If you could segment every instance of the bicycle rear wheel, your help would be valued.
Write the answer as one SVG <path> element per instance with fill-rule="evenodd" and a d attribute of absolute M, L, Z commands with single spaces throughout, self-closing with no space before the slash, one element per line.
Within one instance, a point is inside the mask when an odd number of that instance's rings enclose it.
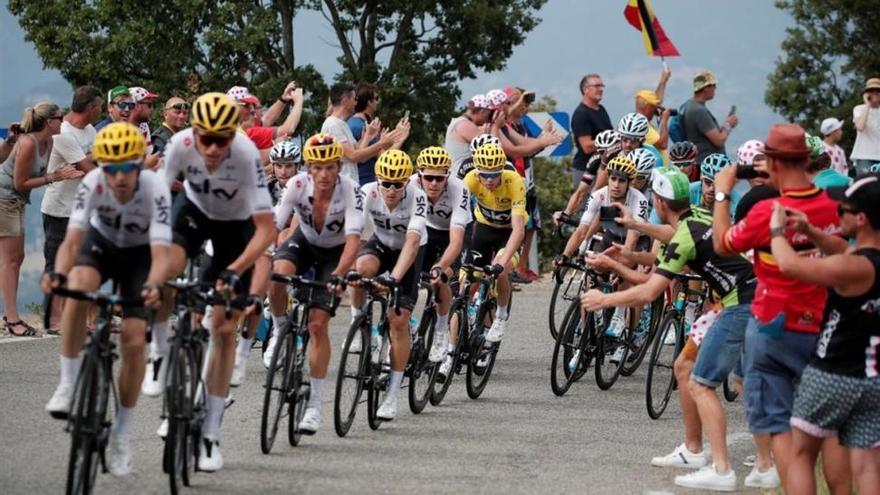
<path fill-rule="evenodd" d="M 198 447 L 192 443 L 191 421 L 193 416 L 192 409 L 198 382 L 197 367 L 192 361 L 192 357 L 188 349 L 178 346 L 168 355 L 168 384 L 165 392 L 168 426 L 168 433 L 165 440 L 163 466 L 169 477 L 169 487 L 172 494 L 179 493 L 181 484 L 188 487 Z"/>
<path fill-rule="evenodd" d="M 555 343 L 551 361 L 551 389 L 555 395 L 562 396 L 567 392 L 573 382 L 571 378 L 573 374 L 581 365 L 581 359 L 579 353 L 580 344 L 583 337 L 582 328 L 580 324 L 580 314 L 575 306 L 571 305 L 568 310 L 561 326 Z"/>
<path fill-rule="evenodd" d="M 410 357 L 408 399 L 410 409 L 415 415 L 423 411 L 427 404 L 432 391 L 434 371 L 439 365 L 430 361 L 429 356 L 434 337 L 436 314 L 432 308 L 424 313 L 417 332 L 419 345 L 413 347 Z"/>
<path fill-rule="evenodd" d="M 264 396 L 261 419 L 260 440 L 261 450 L 265 455 L 270 453 L 277 435 L 280 421 L 285 413 L 285 407 L 288 403 L 290 371 L 293 363 L 294 335 L 289 326 L 279 330 L 280 334 L 266 376 L 264 386 Z M 289 407 L 286 414 L 290 414 Z"/>
<path fill-rule="evenodd" d="M 439 405 L 443 400 L 449 389 L 454 377 L 460 365 L 461 350 L 469 338 L 468 333 L 468 325 L 467 312 L 465 306 L 460 299 L 455 299 L 451 307 L 449 319 L 450 335 L 455 328 L 457 331 L 457 344 L 455 349 L 451 355 L 453 359 L 453 362 L 447 377 L 439 374 L 439 365 L 435 369 L 431 388 L 432 390 L 429 399 L 431 404 L 435 406 Z"/>
<path fill-rule="evenodd" d="M 604 310 L 602 321 L 603 325 L 597 328 L 595 339 L 596 344 L 594 354 L 596 383 L 601 390 L 608 390 L 615 384 L 620 375 L 622 367 L 628 356 L 629 350 L 626 346 L 631 330 L 625 327 L 623 334 L 618 337 L 607 335 L 607 330 L 611 323 L 614 309 Z"/>
<path fill-rule="evenodd" d="M 366 323 L 366 316 L 361 315 L 351 325 L 345 340 L 338 370 L 334 401 L 334 427 L 338 436 L 343 437 L 347 434 L 354 420 L 358 404 L 364 387 L 367 358 L 369 354 L 370 343 L 369 330 Z M 352 341 L 360 341 L 360 350 L 352 349 Z"/>
<path fill-rule="evenodd" d="M 683 337 L 683 333 L 679 331 L 680 317 L 678 311 L 673 310 L 666 313 L 661 321 L 653 345 L 646 383 L 646 403 L 649 416 L 653 419 L 659 419 L 667 406 L 675 384 L 674 362 L 683 345 L 679 340 Z"/>
<path fill-rule="evenodd" d="M 90 494 L 94 487 L 99 461 L 99 437 L 104 419 L 100 404 L 100 390 L 103 372 L 99 361 L 94 355 L 90 345 L 85 352 L 75 390 L 74 401 L 68 422 L 71 433 L 71 445 L 67 477 L 66 494 Z"/>
<path fill-rule="evenodd" d="M 367 406 L 367 411 L 368 425 L 372 430 L 376 430 L 381 426 L 382 422 L 378 416 L 378 410 L 387 390 L 390 373 L 390 365 L 385 360 L 386 353 L 390 353 L 390 338 L 387 326 L 380 334 L 376 354 L 372 348 L 370 349 L 369 358 L 366 363 L 368 377 L 366 386 L 368 391 Z"/>
<path fill-rule="evenodd" d="M 468 396 L 472 399 L 477 399 L 484 391 L 493 370 L 499 346 L 497 343 L 492 344 L 485 341 L 486 328 L 491 327 L 496 306 L 495 301 L 487 301 L 478 310 L 475 321 L 478 326 L 484 326 L 471 333 L 469 345 L 470 353 L 466 373 L 466 389 Z"/>
<path fill-rule="evenodd" d="M 299 445 L 302 435 L 299 430 L 299 425 L 304 416 L 310 395 L 310 383 L 305 372 L 308 355 L 307 351 L 309 338 L 308 329 L 300 329 L 294 336 L 294 348 L 292 364 L 289 373 L 287 398 L 289 402 L 288 409 L 288 439 L 291 446 Z"/>

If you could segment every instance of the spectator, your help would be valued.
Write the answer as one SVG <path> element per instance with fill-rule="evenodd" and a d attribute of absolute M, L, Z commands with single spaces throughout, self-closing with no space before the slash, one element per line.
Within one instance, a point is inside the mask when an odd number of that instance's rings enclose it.
<path fill-rule="evenodd" d="M 375 85 L 368 83 L 359 83 L 355 88 L 355 113 L 346 121 L 349 127 L 355 140 L 360 143 L 365 134 L 365 130 L 376 114 L 380 98 L 378 90 Z M 376 157 L 372 157 L 365 161 L 357 163 L 358 178 L 360 186 L 375 181 L 375 173 L 374 169 L 376 161 Z M 375 137 L 367 145 L 375 144 L 377 137 Z"/>
<path fill-rule="evenodd" d="M 489 101 L 483 94 L 472 96 L 468 102 L 465 112 L 461 115 L 452 119 L 447 128 L 445 136 L 444 148 L 450 153 L 452 160 L 451 175 L 458 176 L 460 168 L 464 162 L 471 158 L 472 154 L 470 146 L 472 140 L 479 135 L 485 133 L 484 126 L 491 120 L 492 114 Z"/>
<path fill-rule="evenodd" d="M 613 128 L 610 118 L 605 108 L 600 103 L 603 95 L 605 86 L 599 74 L 591 73 L 582 78 L 579 86 L 582 97 L 580 102 L 572 114 L 571 121 L 571 131 L 576 149 L 572 164 L 572 180 L 573 188 L 577 188 L 583 176 L 588 161 L 597 150 L 593 139 L 602 131 Z"/>
<path fill-rule="evenodd" d="M 120 85 L 113 88 L 108 92 L 107 99 L 107 117 L 94 125 L 96 132 L 99 131 L 109 123 L 123 121 L 127 122 L 136 106 L 130 95 L 128 87 Z"/>
<path fill-rule="evenodd" d="M 811 156 L 807 169 L 808 175 L 813 183 L 821 189 L 827 189 L 830 187 L 843 187 L 847 186 L 851 183 L 851 179 L 847 176 L 841 174 L 831 168 L 832 161 L 830 156 L 827 152 L 823 151 L 816 156 Z"/>
<path fill-rule="evenodd" d="M 330 113 L 322 124 L 321 133 L 332 135 L 336 141 L 341 143 L 343 148 L 342 173 L 357 182 L 358 178 L 358 172 L 355 164 L 378 156 L 385 150 L 395 146 L 399 147 L 408 136 L 409 132 L 409 123 L 402 119 L 395 130 L 391 131 L 381 129 L 381 122 L 377 119 L 373 119 L 367 127 L 360 141 L 355 139 L 346 121 L 354 112 L 356 103 L 354 87 L 346 83 L 337 83 L 330 88 Z M 379 140 L 372 144 L 373 138 L 378 136 Z"/>
<path fill-rule="evenodd" d="M 146 143 L 146 154 L 144 160 L 144 167 L 150 169 L 157 169 L 160 156 L 153 148 L 151 141 L 152 132 L 149 126 L 149 121 L 152 116 L 154 101 L 158 95 L 142 87 L 130 87 L 129 90 L 132 100 L 136 105 L 129 118 L 129 122 L 138 127 Z"/>
<path fill-rule="evenodd" d="M 820 131 L 823 137 L 823 143 L 826 151 L 829 155 L 831 159 L 831 168 L 842 175 L 849 176 L 849 166 L 845 151 L 837 144 L 841 141 L 843 134 L 843 122 L 833 117 L 822 120 Z"/>
<path fill-rule="evenodd" d="M 234 86 L 227 91 L 227 95 L 234 99 L 239 106 L 240 116 L 240 125 L 259 150 L 264 165 L 268 164 L 268 154 L 276 139 L 292 136 L 298 126 L 302 114 L 304 98 L 302 88 L 298 88 L 295 82 L 289 82 L 279 98 L 261 117 L 258 108 L 259 100 L 249 92 L 248 88 L 241 86 Z M 292 104 L 293 105 L 282 125 L 277 127 L 273 126 L 285 108 Z"/>
<path fill-rule="evenodd" d="M 732 130 L 739 123 L 736 115 L 728 115 L 723 126 L 719 126 L 714 116 L 707 107 L 706 103 L 715 97 L 717 81 L 713 73 L 706 70 L 696 74 L 693 80 L 693 98 L 687 101 L 681 118 L 687 139 L 696 145 L 699 153 L 697 159 L 699 164 L 708 155 L 712 153 L 726 154 L 725 144 Z"/>
<path fill-rule="evenodd" d="M 655 90 L 641 89 L 635 95 L 635 111 L 645 116 L 649 122 L 649 128 L 645 138 L 644 144 L 653 146 L 660 152 L 662 159 L 662 164 L 657 166 L 665 165 L 668 160 L 667 150 L 669 141 L 668 123 L 673 110 L 664 109 L 661 105 L 664 98 L 666 86 L 671 76 L 671 70 L 665 67 L 661 72 L 660 80 Z M 650 123 L 655 118 L 659 118 L 657 129 Z"/>
<path fill-rule="evenodd" d="M 742 197 L 735 209 L 734 222 L 739 222 L 754 205 L 765 199 L 778 197 L 779 193 L 775 188 L 767 184 L 769 177 L 767 170 L 767 159 L 764 153 L 764 143 L 758 140 L 750 140 L 740 146 L 737 152 L 737 166 L 750 166 L 755 168 L 757 176 L 748 180 L 750 188 Z"/>
<path fill-rule="evenodd" d="M 20 268 L 24 258 L 24 208 L 30 201 L 30 191 L 56 181 L 82 177 L 82 172 L 68 165 L 52 173 L 46 173 L 48 159 L 52 146 L 52 137 L 60 132 L 63 115 L 60 108 L 52 102 L 41 102 L 25 110 L 21 125 L 21 133 L 13 150 L 0 167 L 0 283 L 4 304 L 4 328 L 12 336 L 36 336 L 35 329 L 22 320 L 17 310 L 17 294 Z"/>
<path fill-rule="evenodd" d="M 84 174 L 95 168 L 90 152 L 96 133 L 92 123 L 98 120 L 102 111 L 103 99 L 99 90 L 91 86 L 82 86 L 74 92 L 71 108 L 61 124 L 60 133 L 54 136 L 52 150 L 48 160 L 48 173 L 53 173 L 64 167 L 74 167 Z M 43 245 L 44 261 L 44 273 L 53 273 L 57 251 L 65 236 L 76 193 L 81 179 L 58 181 L 47 186 L 40 207 L 43 223 L 45 241 Z M 57 331 L 61 307 L 61 298 L 50 298 L 54 301 L 47 333 L 54 335 Z"/>
<path fill-rule="evenodd" d="M 856 138 L 850 158 L 854 161 L 856 175 L 861 175 L 868 172 L 873 164 L 880 163 L 880 78 L 872 78 L 867 81 L 862 95 L 864 103 L 853 108 L 853 119 L 857 132 Z"/>
<path fill-rule="evenodd" d="M 177 97 L 171 97 L 166 101 L 163 111 L 163 122 L 161 126 L 153 132 L 151 139 L 155 153 L 163 154 L 165 147 L 172 136 L 186 127 L 188 121 L 190 105 L 184 99 Z"/>
<path fill-rule="evenodd" d="M 20 123 L 14 122 L 9 124 L 7 138 L 0 143 L 0 163 L 5 161 L 11 152 L 18 137 L 20 130 Z"/>

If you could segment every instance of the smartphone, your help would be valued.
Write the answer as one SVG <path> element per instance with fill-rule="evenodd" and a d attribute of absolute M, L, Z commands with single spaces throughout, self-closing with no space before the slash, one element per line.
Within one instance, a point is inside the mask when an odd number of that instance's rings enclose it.
<path fill-rule="evenodd" d="M 410 115 L 410 110 L 406 110 L 403 118 L 408 120 Z"/>
<path fill-rule="evenodd" d="M 619 207 L 615 206 L 601 206 L 599 213 L 601 221 L 614 221 L 615 218 L 619 218 L 621 215 Z"/>
<path fill-rule="evenodd" d="M 728 116 L 732 116 L 736 114 L 737 107 L 736 105 L 732 105 L 728 114 Z"/>
<path fill-rule="evenodd" d="M 526 104 L 532 104 L 535 100 L 535 94 L 532 92 L 528 92 L 524 94 L 524 100 Z"/>
<path fill-rule="evenodd" d="M 20 124 L 18 123 L 12 123 L 9 128 L 8 130 L 8 134 L 10 135 L 14 135 L 19 133 L 20 131 Z"/>
<path fill-rule="evenodd" d="M 769 176 L 766 172 L 757 170 L 753 165 L 746 165 L 736 164 L 736 179 L 743 179 L 747 180 L 757 178 L 769 178 Z"/>

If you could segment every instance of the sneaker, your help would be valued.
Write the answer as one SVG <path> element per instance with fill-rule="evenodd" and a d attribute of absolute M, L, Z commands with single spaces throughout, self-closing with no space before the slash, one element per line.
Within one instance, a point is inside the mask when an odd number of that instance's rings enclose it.
<path fill-rule="evenodd" d="M 234 365 L 232 375 L 230 381 L 230 387 L 237 387 L 241 385 L 244 381 L 246 377 L 246 362 L 236 362 Z"/>
<path fill-rule="evenodd" d="M 750 473 L 745 477 L 744 484 L 746 487 L 757 488 L 773 489 L 780 486 L 780 480 L 777 469 L 774 465 L 765 471 L 761 471 L 757 466 L 754 466 Z"/>
<path fill-rule="evenodd" d="M 501 342 L 507 326 L 507 321 L 496 317 L 489 331 L 486 336 L 485 341 L 492 343 L 496 343 Z"/>
<path fill-rule="evenodd" d="M 65 419 L 68 417 L 73 400 L 75 384 L 71 383 L 61 382 L 58 386 L 47 404 L 44 409 L 54 418 L 59 419 Z"/>
<path fill-rule="evenodd" d="M 398 397 L 388 394 L 378 410 L 377 415 L 378 419 L 385 421 L 390 421 L 394 419 L 397 413 Z"/>
<path fill-rule="evenodd" d="M 447 353 L 448 343 L 448 332 L 443 332 L 442 337 L 439 333 L 435 333 L 435 340 L 430 350 L 429 361 L 433 363 L 437 363 L 442 362 Z"/>
<path fill-rule="evenodd" d="M 736 476 L 735 472 L 731 469 L 725 474 L 719 474 L 713 465 L 702 468 L 695 472 L 684 475 L 676 476 L 674 480 L 675 485 L 690 488 L 715 491 L 725 491 L 730 492 L 735 491 L 737 484 Z"/>
<path fill-rule="evenodd" d="M 625 324 L 623 315 L 623 311 L 619 310 L 615 310 L 613 315 L 606 330 L 605 335 L 616 338 L 620 337 L 623 333 Z"/>
<path fill-rule="evenodd" d="M 619 344 L 610 358 L 610 363 L 615 364 L 615 365 L 619 364 L 623 357 L 625 350 L 625 346 L 621 344 L 620 346 Z"/>
<path fill-rule="evenodd" d="M 748 455 L 743 461 L 743 465 L 749 467 L 754 467 L 756 464 L 756 455 Z"/>
<path fill-rule="evenodd" d="M 447 355 L 440 367 L 438 371 L 439 379 L 441 382 L 445 382 L 450 375 L 452 370 L 453 362 L 453 358 L 451 355 Z"/>
<path fill-rule="evenodd" d="M 314 435 L 318 430 L 321 424 L 321 413 L 317 408 L 311 407 L 307 407 L 303 417 L 298 426 L 299 432 L 305 435 Z"/>
<path fill-rule="evenodd" d="M 161 355 L 151 353 L 146 365 L 146 372 L 142 387 L 142 393 L 149 397 L 158 397 L 163 393 L 165 385 L 165 381 L 167 370 L 167 360 Z"/>
<path fill-rule="evenodd" d="M 113 476 L 125 476 L 131 473 L 132 467 L 132 458 L 130 446 L 129 437 L 122 435 L 111 435 L 109 442 L 110 456 L 110 461 L 108 469 Z"/>
<path fill-rule="evenodd" d="M 275 348 L 277 340 L 277 334 L 273 334 L 270 338 L 266 344 L 266 351 L 263 353 L 262 358 L 265 369 L 268 370 L 271 365 L 271 362 L 275 352 Z M 282 347 L 282 356 L 285 349 Z"/>
<path fill-rule="evenodd" d="M 164 439 L 167 437 L 169 426 L 169 422 L 167 418 L 163 419 L 158 428 L 156 432 L 156 433 L 160 438 Z"/>
<path fill-rule="evenodd" d="M 689 451 L 685 444 L 681 444 L 671 453 L 665 456 L 652 458 L 651 465 L 657 467 L 672 467 L 695 468 L 701 468 L 707 465 L 709 461 L 709 454 L 705 451 L 698 453 L 693 453 Z"/>
<path fill-rule="evenodd" d="M 198 462 L 198 468 L 200 471 L 213 472 L 220 470 L 223 466 L 223 460 L 219 445 L 219 441 L 204 436 L 200 446 Z"/>

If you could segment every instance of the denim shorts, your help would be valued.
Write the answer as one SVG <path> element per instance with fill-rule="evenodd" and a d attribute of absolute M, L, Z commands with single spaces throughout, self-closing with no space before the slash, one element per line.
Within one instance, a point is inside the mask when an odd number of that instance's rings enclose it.
<path fill-rule="evenodd" d="M 818 338 L 818 334 L 784 331 L 777 335 L 772 335 L 759 330 L 760 323 L 754 317 L 749 319 L 746 333 L 743 360 L 745 405 L 750 432 L 754 434 L 769 434 L 789 431 L 795 391 L 802 372 L 810 360 Z"/>
<path fill-rule="evenodd" d="M 750 307 L 747 303 L 724 308 L 713 324 L 707 331 L 701 343 L 691 378 L 699 384 L 712 388 L 716 388 L 721 385 L 736 367 L 741 358 L 746 328 L 750 318 Z"/>

